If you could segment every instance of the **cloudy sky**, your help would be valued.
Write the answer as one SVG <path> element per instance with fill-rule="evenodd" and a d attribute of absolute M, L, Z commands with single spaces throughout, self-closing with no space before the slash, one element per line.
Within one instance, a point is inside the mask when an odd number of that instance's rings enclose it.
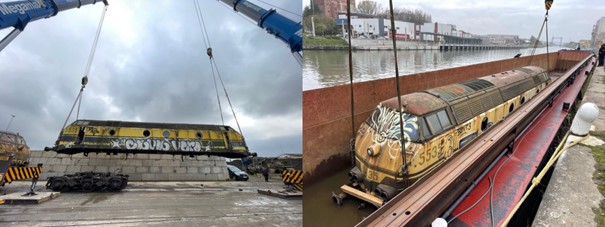
<path fill-rule="evenodd" d="M 193 1 L 177 1 L 111 0 L 107 12 L 83 100 L 80 118 L 131 121 L 194 123 L 201 124 L 221 124 L 210 66 Z M 220 2 L 201 0 L 202 11 L 215 58 L 250 149 L 262 156 L 272 156 L 284 153 L 301 153 L 302 140 L 301 81 L 301 69 L 286 44 L 259 28 L 255 23 L 239 14 Z M 4 130 L 11 119 L 11 114 L 16 115 L 9 130 L 21 133 L 33 150 L 53 145 L 78 91 L 103 7 L 99 4 L 61 12 L 57 16 L 30 23 L 22 33 L 0 53 L 0 129 Z M 301 12 L 301 1 L 263 0 L 250 1 L 269 9 L 268 3 L 292 12 Z M 220 93 L 226 124 L 237 128 L 223 93 Z M 301 17 L 278 9 L 284 15 L 296 20 Z M 4 37 L 11 29 L 0 30 L 0 36 Z"/>
<path fill-rule="evenodd" d="M 543 0 L 516 0 L 496 1 L 474 0 L 393 0 L 394 7 L 398 7 L 414 9 L 420 9 L 432 15 L 433 22 L 447 23 L 456 25 L 457 29 L 480 35 L 491 34 L 515 34 L 523 38 L 528 38 L 532 35 L 537 37 L 544 18 L 545 10 Z M 563 42 L 576 41 L 583 39 L 590 39 L 593 26 L 599 18 L 605 16 L 605 2 L 593 0 L 555 0 L 549 14 L 549 37 L 563 37 Z M 389 6 L 389 0 L 376 0 L 385 8 Z M 303 0 L 303 5 L 309 5 L 311 0 Z M 361 0 L 356 0 L 357 4 Z"/>

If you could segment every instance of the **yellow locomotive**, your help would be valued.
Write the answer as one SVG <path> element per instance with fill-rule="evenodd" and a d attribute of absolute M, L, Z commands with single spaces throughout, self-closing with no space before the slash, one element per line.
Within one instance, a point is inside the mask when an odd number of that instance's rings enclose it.
<path fill-rule="evenodd" d="M 180 155 L 213 155 L 234 158 L 240 158 L 250 156 L 248 148 L 242 135 L 229 126 L 217 125 L 184 124 L 138 122 L 114 121 L 87 120 L 77 120 L 62 130 L 54 147 L 46 147 L 45 151 L 53 150 L 59 153 L 71 154 L 80 153 L 86 154 L 91 152 L 112 154 L 125 153 L 167 154 Z"/>
<path fill-rule="evenodd" d="M 17 133 L 10 132 L 6 131 L 0 131 L 0 162 L 4 163 L 9 160 L 9 157 L 11 157 L 11 163 L 6 163 L 6 167 L 8 167 L 8 164 L 13 167 L 26 166 L 30 153 L 30 149 L 26 143 L 23 137 Z"/>
<path fill-rule="evenodd" d="M 380 103 L 367 120 L 360 127 L 355 138 L 354 167 L 349 171 L 350 183 L 341 187 L 345 193 L 357 197 L 378 207 L 447 160 L 455 153 L 534 96 L 546 87 L 550 81 L 544 69 L 534 66 L 520 68 L 449 85 L 412 93 L 401 96 L 402 107 L 398 108 L 398 101 L 396 97 Z M 399 111 L 402 112 L 404 133 L 405 149 L 401 150 L 401 140 Z M 332 195 L 335 202 L 340 205 L 346 194 Z"/>
<path fill-rule="evenodd" d="M 31 152 L 23 137 L 17 133 L 6 131 L 0 131 L 0 186 L 4 186 L 7 183 L 17 180 L 31 179 L 38 178 L 40 174 L 42 166 L 40 163 L 37 167 L 27 167 L 29 163 L 28 159 Z"/>

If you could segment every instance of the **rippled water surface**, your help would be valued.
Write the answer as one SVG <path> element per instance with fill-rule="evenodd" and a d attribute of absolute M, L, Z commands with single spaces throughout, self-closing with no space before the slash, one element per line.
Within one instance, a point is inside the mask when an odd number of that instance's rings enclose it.
<path fill-rule="evenodd" d="M 416 73 L 469 65 L 479 63 L 500 60 L 510 58 L 519 53 L 523 56 L 531 55 L 532 49 L 508 49 L 504 50 L 478 50 L 456 51 L 440 51 L 436 50 L 418 51 L 397 51 L 400 75 L 404 75 Z M 348 51 L 323 51 L 305 50 L 303 56 L 303 90 L 308 90 L 344 84 L 349 83 L 348 56 Z M 354 82 L 366 81 L 390 77 L 394 77 L 395 73 L 394 55 L 392 51 L 355 51 L 353 54 L 353 68 Z M 535 50 L 535 54 L 546 53 L 546 48 L 540 48 Z M 551 47 L 548 52 L 552 52 L 561 49 L 558 47 Z"/>

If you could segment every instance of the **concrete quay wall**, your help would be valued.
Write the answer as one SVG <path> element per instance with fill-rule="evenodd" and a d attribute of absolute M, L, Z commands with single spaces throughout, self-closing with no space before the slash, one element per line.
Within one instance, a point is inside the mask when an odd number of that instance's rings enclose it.
<path fill-rule="evenodd" d="M 303 91 L 303 167 L 305 174 L 305 184 L 309 185 L 322 178 L 351 165 L 351 158 L 349 148 L 352 136 L 350 89 L 350 85 L 339 86 Z M 529 63 L 529 56 L 519 58 L 503 60 L 447 69 L 402 76 L 400 80 L 401 94 L 405 94 L 426 89 L 445 85 L 525 66 Z M 356 132 L 361 122 L 367 118 L 379 102 L 396 96 L 396 78 L 386 78 L 377 80 L 357 83 L 353 84 L 355 111 L 355 120 L 354 127 Z M 569 62 L 578 61 L 586 57 L 587 53 L 581 52 L 568 51 L 551 53 L 547 59 L 547 54 L 535 55 L 531 64 L 552 70 L 556 68 L 559 60 Z"/>
<path fill-rule="evenodd" d="M 393 50 L 393 45 L 392 40 L 363 39 L 352 39 L 351 41 L 352 47 L 356 50 Z M 439 50 L 440 48 L 439 43 L 429 42 L 404 41 L 396 41 L 397 49 L 400 50 Z"/>
<path fill-rule="evenodd" d="M 471 44 L 462 44 L 444 43 L 440 43 L 428 41 L 396 41 L 396 46 L 397 50 L 440 50 L 445 51 L 468 50 L 482 50 L 505 49 L 516 49 L 529 48 L 526 46 L 495 45 L 485 45 L 479 44 L 475 45 Z M 393 50 L 392 40 L 366 39 L 352 39 L 351 42 L 352 45 L 355 50 Z M 348 41 L 347 39 L 344 40 Z"/>
<path fill-rule="evenodd" d="M 41 180 L 45 180 L 49 177 L 56 176 L 60 176 L 71 173 L 92 171 L 97 172 L 106 172 L 128 174 L 131 181 L 211 181 L 228 180 L 229 177 L 225 159 L 221 157 L 211 156 L 198 156 L 197 161 L 196 158 L 185 157 L 182 161 L 180 155 L 176 156 L 155 154 L 145 154 L 129 155 L 127 159 L 125 154 L 113 155 L 90 153 L 87 157 L 82 154 L 67 155 L 54 152 L 32 151 L 30 157 L 30 166 L 35 166 L 38 162 L 43 164 Z"/>

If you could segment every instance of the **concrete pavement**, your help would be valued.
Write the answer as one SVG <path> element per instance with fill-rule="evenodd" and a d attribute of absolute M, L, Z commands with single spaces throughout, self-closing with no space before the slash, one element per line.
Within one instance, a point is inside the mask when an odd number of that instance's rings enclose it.
<path fill-rule="evenodd" d="M 107 192 L 89 193 L 62 193 L 59 197 L 38 205 L 0 205 L 0 226 L 157 226 L 161 225 L 178 226 L 302 226 L 302 199 L 288 200 L 257 194 L 256 189 L 266 189 L 279 190 L 283 184 L 275 174 L 269 182 L 265 182 L 258 176 L 251 176 L 250 181 L 244 182 L 226 181 L 228 182 L 188 181 L 164 182 L 129 182 L 129 186 L 122 192 L 114 193 Z M 30 184 L 29 182 L 15 182 L 3 188 L 6 193 L 26 191 Z M 45 181 L 38 182 L 37 191 L 43 191 Z"/>

